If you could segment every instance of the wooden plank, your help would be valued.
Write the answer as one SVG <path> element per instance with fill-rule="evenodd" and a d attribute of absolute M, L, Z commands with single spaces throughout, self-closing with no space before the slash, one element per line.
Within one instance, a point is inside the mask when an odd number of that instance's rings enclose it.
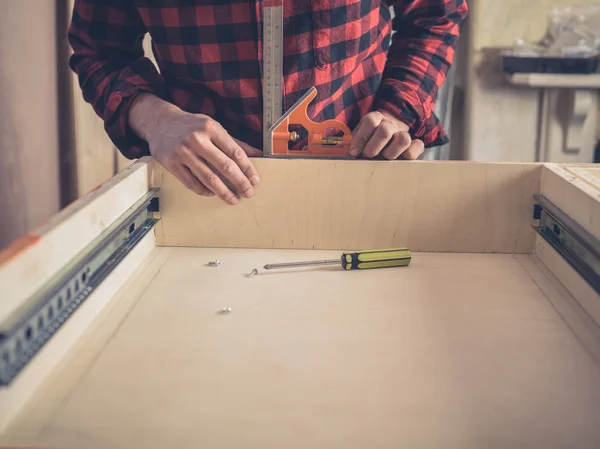
<path fill-rule="evenodd" d="M 521 256 L 490 254 L 415 254 L 411 267 L 348 273 L 330 267 L 269 272 L 247 279 L 244 274 L 268 262 L 333 257 L 338 252 L 183 248 L 169 248 L 171 255 L 152 278 L 140 279 L 131 290 L 134 297 L 143 292 L 135 306 L 122 311 L 118 326 L 92 332 L 104 338 L 89 340 L 70 355 L 71 361 L 49 381 L 2 438 L 6 444 L 52 447 L 126 448 L 201 447 L 295 448 L 438 447 L 463 449 L 489 447 L 593 447 L 600 437 L 600 370 L 549 301 L 557 292 L 532 263 L 524 270 Z M 221 259 L 220 268 L 206 267 L 207 260 Z M 222 307 L 232 307 L 231 315 L 217 314 Z"/>
<path fill-rule="evenodd" d="M 79 196 L 83 196 L 100 184 L 105 182 L 115 174 L 115 148 L 105 132 L 102 122 L 88 103 L 83 100 L 80 88 L 74 79 L 74 112 L 77 171 L 77 183 Z"/>
<path fill-rule="evenodd" d="M 48 222 L 33 230 L 0 252 L 0 283 L 4 295 L 0 307 L 0 321 L 6 318 L 32 294 L 59 271 L 75 256 L 116 220 L 134 203 L 148 191 L 148 157 L 134 163 L 51 218 Z M 89 297 L 76 312 L 41 350 L 13 382 L 10 387 L 0 390 L 0 430 L 5 427 L 31 397 L 44 379 L 54 369 L 109 302 L 128 277 L 141 265 L 145 257 L 156 247 L 153 233 L 149 233 Z"/>
<path fill-rule="evenodd" d="M 112 302 L 116 293 L 136 270 L 142 270 L 146 263 L 150 261 L 150 256 L 156 249 L 153 233 L 148 233 L 110 274 L 96 290 L 88 296 L 72 317 L 66 321 L 63 325 L 17 377 L 9 387 L 0 389 L 0 432 L 5 429 L 34 395 L 38 388 L 60 363 L 78 341 L 88 330 L 107 305 Z"/>
<path fill-rule="evenodd" d="M 281 160 L 256 158 L 254 162 L 262 178 L 253 199 L 243 200 L 235 207 L 224 204 L 220 199 L 197 196 L 186 188 L 169 172 L 157 163 L 152 162 L 153 184 L 162 188 L 162 219 L 157 229 L 158 245 L 181 246 L 317 249 L 356 249 L 407 246 L 416 251 L 529 253 L 533 251 L 534 234 L 531 228 L 532 195 L 539 192 L 541 165 L 535 164 L 459 162 L 451 161 L 359 161 Z"/>
<path fill-rule="evenodd" d="M 579 304 L 581 308 L 589 316 L 596 327 L 600 326 L 600 296 L 584 278 L 547 242 L 539 235 L 536 241 L 535 255 L 562 284 Z"/>
<path fill-rule="evenodd" d="M 590 164 L 575 164 L 571 165 L 545 164 L 542 172 L 541 193 L 577 223 L 594 236 L 600 238 L 600 185 L 597 181 L 599 172 L 598 167 Z"/>
<path fill-rule="evenodd" d="M 112 273 L 99 290 L 94 293 L 71 319 L 70 327 L 63 328 L 35 359 L 28 375 L 22 374 L 14 384 L 9 387 L 3 395 L 12 397 L 13 401 L 10 407 L 0 408 L 4 417 L 3 424 L 0 428 L 0 444 L 2 444 L 8 426 L 20 426 L 20 421 L 25 420 L 32 435 L 39 433 L 54 412 L 56 404 L 78 381 L 98 355 L 96 351 L 89 351 L 90 346 L 104 345 L 111 337 L 141 297 L 145 287 L 163 266 L 171 253 L 168 248 L 155 248 L 153 234 L 147 234 L 117 270 Z M 48 390 L 43 387 L 56 380 L 61 377 L 61 387 Z M 43 383 L 37 385 L 34 373 L 42 371 Z M 65 367 L 69 367 L 69 375 L 65 378 Z M 68 352 L 60 351 L 64 346 L 69 346 Z M 31 402 L 36 405 L 32 408 L 27 408 Z M 22 394 L 20 390 L 25 390 L 27 394 Z"/>
<path fill-rule="evenodd" d="M 0 252 L 0 284 L 3 294 L 3 299 L 0 303 L 0 321 L 5 318 L 64 267 L 69 261 L 89 244 L 136 201 L 148 191 L 148 159 L 139 161 L 55 215 L 47 222 L 23 236 L 14 244 Z"/>

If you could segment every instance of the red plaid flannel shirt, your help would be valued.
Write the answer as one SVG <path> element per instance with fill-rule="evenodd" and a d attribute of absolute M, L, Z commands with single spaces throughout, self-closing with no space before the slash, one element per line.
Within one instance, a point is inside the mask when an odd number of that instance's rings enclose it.
<path fill-rule="evenodd" d="M 117 148 L 129 159 L 149 154 L 147 143 L 137 137 L 128 125 L 127 114 L 134 97 L 141 92 L 149 92 L 175 104 L 188 112 L 205 114 L 220 122 L 231 135 L 258 148 L 262 148 L 262 0 L 75 0 L 68 38 L 73 50 L 69 66 L 76 72 L 85 99 L 103 120 L 107 133 Z M 447 135 L 433 111 L 438 91 L 452 62 L 460 25 L 467 13 L 467 0 L 284 0 L 284 50 L 283 113 L 290 107 L 313 85 L 319 93 L 309 108 L 311 120 L 339 119 L 353 129 L 368 111 L 379 109 L 390 111 L 410 126 L 412 137 L 422 139 L 427 147 L 447 143 Z M 146 33 L 150 33 L 157 67 L 143 55 L 142 40 Z M 394 8 L 395 16 L 392 21 L 390 7 Z"/>

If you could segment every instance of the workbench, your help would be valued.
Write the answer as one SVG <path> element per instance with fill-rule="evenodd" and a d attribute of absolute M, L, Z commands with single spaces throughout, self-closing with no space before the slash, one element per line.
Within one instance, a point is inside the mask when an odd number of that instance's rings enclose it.
<path fill-rule="evenodd" d="M 262 179 L 254 197 L 231 207 L 217 198 L 196 196 L 152 159 L 144 157 L 0 253 L 0 367 L 0 445 L 53 448 L 163 448 L 167 447 L 244 448 L 590 448 L 600 448 L 600 299 L 597 268 L 600 233 L 600 168 L 593 165 L 435 161 L 297 160 L 253 159 Z M 264 264 L 338 257 L 345 250 L 409 247 L 413 257 L 408 267 L 347 271 L 334 266 L 263 271 Z"/>

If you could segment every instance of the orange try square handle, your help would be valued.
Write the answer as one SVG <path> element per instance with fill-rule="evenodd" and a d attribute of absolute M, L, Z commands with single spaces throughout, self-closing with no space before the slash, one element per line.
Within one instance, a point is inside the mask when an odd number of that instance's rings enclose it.
<path fill-rule="evenodd" d="M 303 157 L 310 156 L 342 158 L 352 158 L 349 151 L 352 135 L 351 131 L 346 124 L 337 120 L 328 120 L 321 122 L 314 122 L 308 116 L 308 106 L 317 94 L 316 88 L 312 87 L 278 122 L 273 125 L 271 135 L 273 156 L 298 156 Z M 308 133 L 308 143 L 303 149 L 289 149 L 289 142 L 293 142 L 298 138 L 298 134 L 290 130 L 290 125 L 301 125 Z M 342 132 L 342 136 L 327 136 L 327 132 L 332 129 Z"/>

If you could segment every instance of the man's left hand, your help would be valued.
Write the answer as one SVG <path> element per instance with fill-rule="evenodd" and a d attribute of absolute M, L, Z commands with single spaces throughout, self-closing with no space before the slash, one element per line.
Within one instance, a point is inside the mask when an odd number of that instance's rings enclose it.
<path fill-rule="evenodd" d="M 361 120 L 353 133 L 353 139 L 350 146 L 350 154 L 357 157 L 361 155 L 366 158 L 373 158 L 381 154 L 385 159 L 392 160 L 400 158 L 414 160 L 424 151 L 424 143 L 420 140 L 413 140 L 409 133 L 409 126 L 386 111 L 374 111 L 365 115 Z"/>

